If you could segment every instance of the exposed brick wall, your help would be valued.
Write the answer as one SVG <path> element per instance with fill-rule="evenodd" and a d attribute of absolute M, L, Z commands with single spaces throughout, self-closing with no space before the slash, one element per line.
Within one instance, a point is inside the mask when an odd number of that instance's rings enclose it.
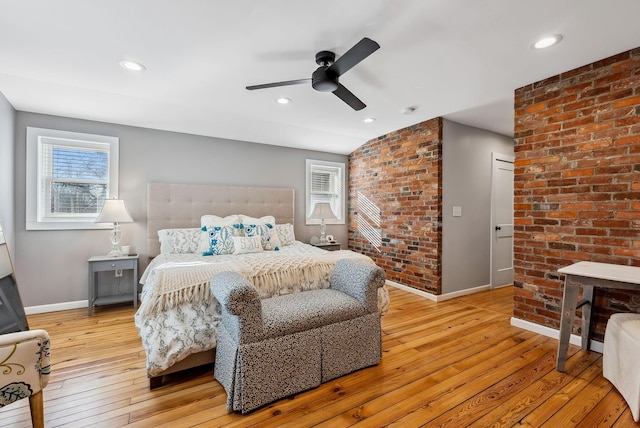
<path fill-rule="evenodd" d="M 578 261 L 591 261 L 640 266 L 640 48 L 638 48 L 518 89 L 515 93 L 515 222 L 514 259 L 515 276 L 514 313 L 515 317 L 555 328 L 559 327 L 564 278 L 557 274 L 557 269 Z M 640 312 L 640 293 L 607 292 L 597 288 L 596 295 L 594 337 L 602 341 L 606 321 L 612 312 Z M 580 329 L 576 322 L 574 333 L 578 334 Z"/>
<path fill-rule="evenodd" d="M 442 176 L 442 118 L 437 118 L 394 132 L 368 142 L 349 156 L 349 248 L 372 257 L 378 265 L 385 269 L 389 280 L 436 294 L 441 294 L 441 265 L 442 245 L 441 223 L 442 217 L 441 198 Z M 382 242 L 377 250 L 363 234 L 358 221 L 365 221 L 381 233 Z M 367 215 L 366 209 L 358 207 L 359 193 L 370 201 L 380 210 L 380 226 L 375 224 L 375 215 Z"/>

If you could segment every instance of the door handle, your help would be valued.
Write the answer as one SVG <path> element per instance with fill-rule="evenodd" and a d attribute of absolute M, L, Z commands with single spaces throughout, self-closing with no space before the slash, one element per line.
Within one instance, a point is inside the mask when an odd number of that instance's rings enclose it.
<path fill-rule="evenodd" d="M 495 230 L 498 231 L 502 230 L 501 229 L 501 226 L 495 226 Z"/>

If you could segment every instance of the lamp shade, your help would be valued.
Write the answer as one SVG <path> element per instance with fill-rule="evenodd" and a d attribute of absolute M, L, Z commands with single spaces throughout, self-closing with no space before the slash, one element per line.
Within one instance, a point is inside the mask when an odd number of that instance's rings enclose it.
<path fill-rule="evenodd" d="M 107 199 L 104 203 L 102 210 L 95 222 L 100 223 L 125 223 L 134 222 L 128 211 L 125 205 L 123 200 L 111 199 Z"/>
<path fill-rule="evenodd" d="M 331 208 L 330 204 L 325 202 L 321 202 L 315 204 L 313 211 L 309 218 L 312 219 L 319 219 L 323 220 L 330 219 L 335 219 L 337 218 Z"/>

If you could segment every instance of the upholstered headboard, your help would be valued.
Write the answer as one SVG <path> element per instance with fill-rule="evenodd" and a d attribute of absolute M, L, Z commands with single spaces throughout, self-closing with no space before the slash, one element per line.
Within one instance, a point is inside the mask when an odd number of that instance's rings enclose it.
<path fill-rule="evenodd" d="M 200 227 L 200 219 L 202 215 L 209 214 L 217 215 L 222 217 L 233 214 L 244 214 L 254 217 L 273 215 L 277 224 L 294 223 L 294 189 L 280 188 L 221 186 L 201 184 L 185 184 L 149 183 L 147 197 L 147 247 L 148 255 L 152 257 L 159 254 L 160 248 L 157 232 L 162 229 Z"/>

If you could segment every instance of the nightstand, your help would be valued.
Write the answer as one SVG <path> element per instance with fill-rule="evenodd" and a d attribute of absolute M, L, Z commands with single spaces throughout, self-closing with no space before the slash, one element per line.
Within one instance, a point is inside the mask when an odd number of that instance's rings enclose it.
<path fill-rule="evenodd" d="M 95 256 L 88 259 L 89 269 L 89 286 L 88 315 L 91 317 L 94 305 L 104 305 L 132 301 L 135 309 L 137 306 L 138 254 L 118 257 L 102 256 Z M 132 292 L 114 295 L 100 296 L 100 285 L 98 279 L 98 272 L 111 271 L 115 272 L 120 270 L 133 270 L 133 275 L 131 279 L 127 276 L 127 280 L 131 282 L 130 284 L 123 284 Z M 122 279 L 126 278 L 123 274 Z"/>
<path fill-rule="evenodd" d="M 337 251 L 341 249 L 341 244 L 339 243 L 318 243 L 314 244 L 311 244 L 319 248 L 321 248 L 328 251 Z"/>

